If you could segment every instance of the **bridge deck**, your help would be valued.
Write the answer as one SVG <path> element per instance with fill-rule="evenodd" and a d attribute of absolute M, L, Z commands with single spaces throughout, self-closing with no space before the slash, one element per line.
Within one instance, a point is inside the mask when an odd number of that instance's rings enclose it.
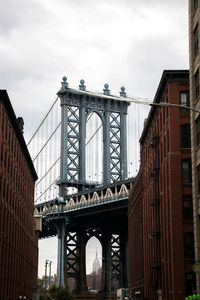
<path fill-rule="evenodd" d="M 117 232 L 123 227 L 127 227 L 128 196 L 134 178 L 109 186 L 101 187 L 94 189 L 77 193 L 68 197 L 66 203 L 60 204 L 55 204 L 55 200 L 35 206 L 35 214 L 42 217 L 43 228 L 40 234 L 40 238 L 52 236 L 57 234 L 56 228 L 53 224 L 64 218 L 69 230 L 76 230 L 81 227 L 86 229 L 90 226 L 93 228 L 97 228 L 105 226 L 112 228 Z"/>

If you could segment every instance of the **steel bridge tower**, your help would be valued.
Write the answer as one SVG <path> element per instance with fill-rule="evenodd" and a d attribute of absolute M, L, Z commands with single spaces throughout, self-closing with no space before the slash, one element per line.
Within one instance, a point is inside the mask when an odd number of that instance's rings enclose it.
<path fill-rule="evenodd" d="M 61 160 L 60 179 L 59 183 L 61 188 L 60 196 L 65 194 L 64 189 L 67 186 L 79 187 L 79 190 L 84 188 L 87 184 L 86 179 L 86 161 L 85 157 L 86 141 L 86 121 L 90 113 L 95 112 L 101 119 L 103 126 L 103 155 L 104 159 L 103 170 L 103 184 L 105 185 L 115 181 L 124 180 L 127 176 L 127 135 L 126 122 L 127 108 L 130 102 L 119 100 L 117 101 L 115 97 L 110 96 L 109 86 L 105 83 L 104 94 L 101 94 L 90 93 L 85 91 L 84 80 L 80 81 L 79 90 L 80 91 L 68 88 L 67 78 L 63 77 L 62 87 L 58 93 L 61 103 L 62 116 L 61 117 Z M 126 97 L 125 89 L 122 86 L 120 95 Z"/>
<path fill-rule="evenodd" d="M 91 183 L 87 182 L 86 177 L 86 122 L 89 115 L 94 112 L 100 117 L 103 128 L 103 184 L 108 186 L 117 181 L 124 181 L 127 177 L 127 139 L 126 118 L 129 102 L 122 99 L 126 97 L 125 89 L 122 86 L 120 94 L 123 98 L 111 96 L 108 84 L 104 85 L 103 94 L 97 94 L 86 91 L 84 80 L 80 80 L 79 91 L 68 87 L 67 78 L 63 76 L 62 86 L 58 93 L 60 99 L 61 111 L 61 155 L 59 189 L 59 193 L 60 199 L 66 199 L 68 187 L 73 187 L 77 188 L 79 193 L 91 187 Z M 113 264 L 113 268 L 118 269 L 122 281 L 121 286 L 127 285 L 127 276 L 122 274 L 127 272 L 127 231 L 122 228 L 120 233 L 116 235 L 112 228 L 105 228 L 105 224 L 101 229 L 87 228 L 87 230 L 80 228 L 74 232 L 70 231 L 72 220 L 65 215 L 63 217 L 53 221 L 57 229 L 58 243 L 57 285 L 65 286 L 67 282 L 67 277 L 73 277 L 77 284 L 77 289 L 79 292 L 87 290 L 86 282 L 85 267 L 85 250 L 86 244 L 90 237 L 95 235 L 101 242 L 104 261 L 103 268 L 102 289 L 106 292 L 110 291 L 109 274 L 112 264 L 111 257 L 112 255 L 119 260 Z M 122 263 L 126 266 L 122 271 L 121 267 Z"/>

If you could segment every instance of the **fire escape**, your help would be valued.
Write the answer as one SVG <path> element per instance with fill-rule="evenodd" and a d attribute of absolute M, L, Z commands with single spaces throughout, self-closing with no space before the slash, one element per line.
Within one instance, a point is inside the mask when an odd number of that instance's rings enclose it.
<path fill-rule="evenodd" d="M 149 146 L 152 152 L 152 165 L 150 166 L 149 173 L 150 181 L 151 179 L 152 193 L 150 200 L 149 198 L 149 203 L 151 211 L 152 217 L 152 224 L 149 233 L 149 237 L 151 240 L 151 248 L 152 250 L 151 255 L 152 255 L 150 263 L 151 277 L 151 287 L 156 290 L 159 288 L 160 282 L 160 273 L 161 269 L 160 258 L 160 235 L 159 212 L 159 206 L 160 202 L 159 193 L 159 172 L 160 168 L 159 161 L 159 151 L 158 147 L 159 143 L 159 136 L 154 133 L 151 138 L 150 143 L 149 141 Z"/>

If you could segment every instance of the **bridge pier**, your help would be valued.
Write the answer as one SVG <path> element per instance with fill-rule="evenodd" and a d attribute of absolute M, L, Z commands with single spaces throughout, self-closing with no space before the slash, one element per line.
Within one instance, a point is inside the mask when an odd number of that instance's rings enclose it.
<path fill-rule="evenodd" d="M 77 292 L 81 292 L 80 293 L 88 291 L 87 285 L 86 274 L 86 254 L 85 256 L 86 250 L 86 238 L 85 231 L 80 229 L 77 234 L 78 236 L 78 248 L 77 252 L 79 253 L 79 271 L 77 274 Z"/>
<path fill-rule="evenodd" d="M 57 223 L 55 225 L 57 229 L 58 244 L 57 261 L 57 271 L 56 286 L 65 286 L 65 272 L 64 274 L 65 266 L 65 232 L 66 220 L 64 219 L 62 219 Z"/>
<path fill-rule="evenodd" d="M 105 234 L 102 240 L 102 266 L 101 285 L 101 291 L 106 293 L 111 291 L 111 269 L 112 265 L 111 260 L 111 233 L 107 233 L 109 234 Z"/>
<path fill-rule="evenodd" d="M 121 271 L 121 286 L 125 288 L 128 288 L 128 239 L 127 232 L 121 232 L 120 237 L 120 251 Z"/>

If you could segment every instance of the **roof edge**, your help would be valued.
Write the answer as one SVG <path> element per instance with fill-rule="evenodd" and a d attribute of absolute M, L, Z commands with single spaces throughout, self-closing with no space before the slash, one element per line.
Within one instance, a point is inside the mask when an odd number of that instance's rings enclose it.
<path fill-rule="evenodd" d="M 32 176 L 35 182 L 38 178 L 38 177 L 34 166 L 29 152 L 23 135 L 19 126 L 16 115 L 13 108 L 7 92 L 8 91 L 0 89 L 0 102 L 2 102 L 5 109 L 8 115 L 14 131 L 16 135 L 18 141 L 20 145 L 22 151 L 26 159 L 30 169 Z"/>
<path fill-rule="evenodd" d="M 177 82 L 175 81 L 189 82 L 189 70 L 164 70 L 161 77 L 156 93 L 154 97 L 153 103 L 159 103 L 166 87 L 169 82 Z M 155 114 L 158 108 L 159 107 L 153 106 L 155 107 L 151 107 L 150 111 L 146 120 L 139 142 L 141 144 L 143 144 L 147 134 L 149 128 Z"/>

